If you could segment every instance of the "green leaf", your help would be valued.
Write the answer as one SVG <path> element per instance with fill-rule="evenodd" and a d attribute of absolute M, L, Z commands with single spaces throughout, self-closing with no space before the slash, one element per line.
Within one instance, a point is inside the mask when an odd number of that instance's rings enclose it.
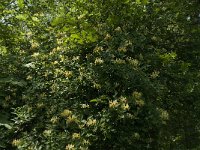
<path fill-rule="evenodd" d="M 146 0 L 142 0 L 143 5 L 144 4 L 146 4 L 150 1 Z"/>
<path fill-rule="evenodd" d="M 13 127 L 8 124 L 4 124 L 0 123 L 0 126 L 3 126 L 8 129 L 13 129 L 11 128 Z"/>
<path fill-rule="evenodd" d="M 64 21 L 64 17 L 57 17 L 53 19 L 51 23 L 52 26 L 56 26 L 63 23 Z"/>
<path fill-rule="evenodd" d="M 0 55 L 6 55 L 7 51 L 7 48 L 5 46 L 1 46 L 0 49 Z"/>
<path fill-rule="evenodd" d="M 28 16 L 27 14 L 20 14 L 16 16 L 16 18 L 23 21 L 27 20 Z"/>
<path fill-rule="evenodd" d="M 12 128 L 10 124 L 9 126 L 10 123 L 9 118 L 9 114 L 4 112 L 2 113 L 1 111 L 0 118 L 0 126 L 3 126 L 7 128 L 7 129 L 11 129 Z"/>
<path fill-rule="evenodd" d="M 167 53 L 160 55 L 160 57 L 162 60 L 167 62 L 172 60 L 176 59 L 177 55 L 175 52 L 170 52 L 172 53 Z"/>
<path fill-rule="evenodd" d="M 140 0 L 136 0 L 136 4 L 141 4 L 141 1 Z"/>
<path fill-rule="evenodd" d="M 32 17 L 32 20 L 35 22 L 40 22 L 38 18 L 36 17 Z"/>
<path fill-rule="evenodd" d="M 20 9 L 24 8 L 24 0 L 17 0 L 17 5 L 18 3 L 19 8 L 22 8 Z"/>
<path fill-rule="evenodd" d="M 98 99 L 93 99 L 89 101 L 95 103 L 98 102 Z"/>
<path fill-rule="evenodd" d="M 21 87 L 22 87 L 26 85 L 26 82 L 22 80 L 17 80 L 11 77 L 7 77 L 9 78 L 4 78 L 0 79 L 0 83 L 4 83 L 2 84 L 7 83 L 9 83 L 13 85 L 17 85 Z"/>

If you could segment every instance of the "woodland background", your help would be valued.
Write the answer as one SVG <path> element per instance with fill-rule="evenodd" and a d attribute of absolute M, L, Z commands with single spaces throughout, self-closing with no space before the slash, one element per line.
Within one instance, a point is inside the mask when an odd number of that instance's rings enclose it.
<path fill-rule="evenodd" d="M 158 150 L 200 150 L 200 12 L 200 0 L 194 0 L 74 0 L 0 0 L 0 137 L 0 150 L 71 150 L 76 149 L 89 150 L 143 150 L 147 149 Z"/>

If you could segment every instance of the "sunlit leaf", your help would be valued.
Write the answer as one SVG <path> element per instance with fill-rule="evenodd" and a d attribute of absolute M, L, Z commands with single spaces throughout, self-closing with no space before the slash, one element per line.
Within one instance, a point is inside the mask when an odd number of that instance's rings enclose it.
<path fill-rule="evenodd" d="M 52 26 L 56 26 L 63 23 L 64 22 L 64 18 L 62 17 L 57 17 L 53 19 L 51 23 Z"/>
<path fill-rule="evenodd" d="M 24 0 L 17 0 L 17 3 L 18 5 L 21 9 L 24 8 Z"/>
<path fill-rule="evenodd" d="M 26 14 L 20 14 L 16 16 L 17 19 L 25 21 L 28 17 L 28 15 Z"/>

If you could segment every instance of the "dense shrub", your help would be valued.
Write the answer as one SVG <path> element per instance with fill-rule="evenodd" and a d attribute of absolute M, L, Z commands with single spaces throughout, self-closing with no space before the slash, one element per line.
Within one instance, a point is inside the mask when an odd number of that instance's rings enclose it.
<path fill-rule="evenodd" d="M 0 122 L 1 141 L 0 145 L 1 149 L 38 150 L 43 149 L 47 150 L 62 149 L 171 149 L 190 149 L 199 147 L 199 95 L 200 95 L 198 62 L 200 54 L 198 50 L 199 46 L 198 3 L 194 1 L 190 2 L 185 0 L 184 4 L 176 1 L 168 1 L 164 2 L 158 1 L 138 0 L 134 1 L 128 0 L 89 1 L 85 0 L 70 1 L 54 0 L 49 1 L 13 0 L 5 2 L 0 2 L 1 17 L 0 22 L 0 44 L 0 63 L 1 67 L 0 78 L 0 107 L 1 111 Z"/>

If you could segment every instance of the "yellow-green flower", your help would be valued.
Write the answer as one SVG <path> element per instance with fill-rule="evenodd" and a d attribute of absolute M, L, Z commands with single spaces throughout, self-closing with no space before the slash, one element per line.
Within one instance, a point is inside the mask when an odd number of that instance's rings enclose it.
<path fill-rule="evenodd" d="M 89 126 L 94 126 L 96 123 L 97 122 L 96 119 L 88 119 L 86 125 Z"/>
<path fill-rule="evenodd" d="M 73 73 L 72 71 L 65 71 L 64 74 L 66 78 L 68 78 L 72 77 Z"/>
<path fill-rule="evenodd" d="M 68 117 L 72 115 L 72 111 L 71 111 L 67 109 L 65 109 L 61 114 L 62 117 Z"/>
<path fill-rule="evenodd" d="M 139 99 L 141 98 L 142 94 L 140 92 L 134 91 L 136 92 L 132 92 L 134 93 L 132 94 L 134 98 Z"/>
<path fill-rule="evenodd" d="M 29 80 L 33 79 L 32 78 L 31 74 L 30 76 L 29 74 L 26 79 Z"/>
<path fill-rule="evenodd" d="M 15 139 L 12 141 L 12 145 L 14 146 L 18 146 L 23 142 L 19 139 Z"/>
<path fill-rule="evenodd" d="M 72 135 L 72 139 L 79 139 L 80 137 L 80 133 L 73 133 Z"/>
<path fill-rule="evenodd" d="M 77 122 L 77 117 L 74 115 L 70 116 L 67 118 L 67 123 Z"/>
<path fill-rule="evenodd" d="M 100 58 L 96 58 L 95 60 L 95 64 L 102 64 L 104 61 Z"/>
<path fill-rule="evenodd" d="M 89 145 L 91 143 L 89 141 L 84 139 L 83 142 L 84 145 Z"/>
<path fill-rule="evenodd" d="M 123 110 L 129 110 L 130 108 L 128 104 L 123 104 L 122 107 Z"/>
<path fill-rule="evenodd" d="M 44 130 L 43 134 L 45 135 L 43 136 L 50 136 L 52 132 L 52 130 Z"/>
<path fill-rule="evenodd" d="M 81 108 L 89 108 L 89 105 L 87 104 L 81 104 Z"/>
<path fill-rule="evenodd" d="M 144 106 L 145 102 L 143 101 L 145 100 L 139 99 L 136 100 L 136 105 L 138 105 L 140 107 Z"/>
<path fill-rule="evenodd" d="M 150 77 L 153 79 L 157 78 L 159 76 L 160 72 L 159 71 L 156 71 L 152 72 L 152 73 Z"/>
<path fill-rule="evenodd" d="M 66 150 L 75 150 L 74 145 L 73 144 L 69 144 L 66 146 Z"/>
<path fill-rule="evenodd" d="M 125 97 L 120 97 L 120 101 L 123 103 L 127 103 L 127 98 Z"/>
<path fill-rule="evenodd" d="M 111 35 L 110 34 L 106 34 L 105 38 L 104 39 L 104 40 L 108 40 L 112 39 Z"/>
<path fill-rule="evenodd" d="M 58 117 L 57 116 L 53 116 L 50 121 L 54 124 L 58 122 Z"/>
<path fill-rule="evenodd" d="M 119 104 L 117 100 L 113 100 L 115 101 L 109 101 L 109 107 L 111 108 L 115 108 L 119 106 Z"/>

